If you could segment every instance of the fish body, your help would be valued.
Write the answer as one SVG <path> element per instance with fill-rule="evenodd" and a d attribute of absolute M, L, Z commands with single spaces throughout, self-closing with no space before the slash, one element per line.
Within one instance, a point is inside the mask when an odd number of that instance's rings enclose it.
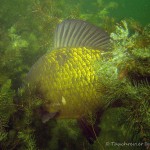
<path fill-rule="evenodd" d="M 60 112 L 58 118 L 79 118 L 82 116 L 86 116 L 90 112 L 95 112 L 99 108 L 103 107 L 104 103 L 100 100 L 101 94 L 100 92 L 97 92 L 99 80 L 97 74 L 96 62 L 101 59 L 101 50 L 106 50 L 108 46 L 109 40 L 108 34 L 104 31 L 84 21 L 76 20 L 67 20 L 58 25 L 55 32 L 54 41 L 54 49 L 41 57 L 32 67 L 27 76 L 27 82 L 31 91 L 38 91 L 39 94 L 42 95 L 43 102 L 45 106 L 46 111 L 50 113 Z"/>

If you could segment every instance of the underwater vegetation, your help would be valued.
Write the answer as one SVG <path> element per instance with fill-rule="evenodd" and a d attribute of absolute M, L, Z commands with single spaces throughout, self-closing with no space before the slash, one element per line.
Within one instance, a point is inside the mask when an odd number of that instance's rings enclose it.
<path fill-rule="evenodd" d="M 65 150 L 110 150 L 123 149 L 132 150 L 133 147 L 128 146 L 120 147 L 109 145 L 109 142 L 128 143 L 135 142 L 144 144 L 133 149 L 150 149 L 148 144 L 150 141 L 150 25 L 143 26 L 135 20 L 131 19 L 126 19 L 116 23 L 116 19 L 109 16 L 109 14 L 114 7 L 117 11 L 118 3 L 106 2 L 102 0 L 98 0 L 93 3 L 91 1 L 91 7 L 96 8 L 94 13 L 87 12 L 83 11 L 84 2 L 78 1 L 79 2 L 62 0 L 58 2 L 51 0 L 39 0 L 23 1 L 13 0 L 9 1 L 0 2 L 1 9 L 0 22 L 0 83 L 0 149 L 5 150 L 10 149 L 14 150 L 16 149 L 20 150 L 29 149 L 34 150 L 38 149 Z M 102 59 L 98 61 L 95 65 L 99 79 L 99 87 L 96 91 L 101 93 L 101 101 L 105 101 L 107 105 L 104 108 L 104 112 L 98 125 L 101 129 L 100 135 L 96 137 L 94 144 L 89 144 L 79 127 L 75 119 L 69 119 L 51 120 L 43 124 L 36 114 L 36 108 L 40 107 L 42 103 L 42 98 L 38 95 L 27 95 L 24 87 L 26 75 L 34 63 L 44 54 L 52 49 L 54 30 L 58 23 L 67 19 L 79 19 L 87 21 L 105 29 L 110 33 L 111 41 L 111 46 L 109 50 L 100 52 Z M 95 118 L 89 112 L 88 121 L 92 126 L 95 122 Z"/>

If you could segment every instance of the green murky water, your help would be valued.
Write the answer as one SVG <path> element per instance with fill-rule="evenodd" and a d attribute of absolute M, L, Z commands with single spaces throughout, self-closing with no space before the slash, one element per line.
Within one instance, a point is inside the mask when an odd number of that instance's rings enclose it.
<path fill-rule="evenodd" d="M 150 106 L 150 18 L 150 0 L 29 0 L 10 0 L 4 1 L 0 0 L 0 149 L 5 150 L 84 150 L 145 150 L 150 148 L 150 114 L 149 110 Z M 98 86 L 96 90 L 101 96 L 87 104 L 85 99 L 85 107 L 87 114 L 76 119 L 72 118 L 66 119 L 60 119 L 52 113 L 50 119 L 46 123 L 42 123 L 42 117 L 49 114 L 46 109 L 47 100 L 51 104 L 52 101 L 46 97 L 44 92 L 36 85 L 36 90 L 31 90 L 27 84 L 26 77 L 31 68 L 40 57 L 47 53 L 51 54 L 54 46 L 54 35 L 57 25 L 63 21 L 69 19 L 80 20 L 85 21 L 107 32 L 111 39 L 111 44 L 108 51 L 102 50 L 99 51 L 102 59 L 96 61 L 94 65 Z M 95 101 L 99 101 L 106 102 L 104 106 L 97 106 L 97 110 L 92 111 L 88 105 L 92 106 Z M 68 100 L 62 95 L 62 103 L 65 105 Z M 54 73 L 49 72 L 46 76 L 46 79 Z M 89 80 L 84 79 L 84 85 L 88 84 Z M 71 108 L 76 108 L 78 105 L 71 106 Z M 89 33 L 88 29 L 84 37 Z M 38 77 L 39 72 L 33 78 Z M 72 95 L 68 95 L 70 101 Z M 73 72 L 76 75 L 77 77 L 79 73 Z M 53 90 L 50 83 L 46 88 L 50 86 Z M 89 89 L 89 93 L 94 89 Z M 79 93 L 80 89 L 76 89 Z M 82 68 L 82 63 L 79 67 Z M 81 98 L 78 102 L 81 103 Z M 49 69 L 42 67 L 46 70 Z M 76 95 L 82 95 L 81 93 Z"/>

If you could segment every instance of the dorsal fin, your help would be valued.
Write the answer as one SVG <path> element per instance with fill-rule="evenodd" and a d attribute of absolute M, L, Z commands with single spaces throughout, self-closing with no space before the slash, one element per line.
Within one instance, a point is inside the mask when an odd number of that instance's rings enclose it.
<path fill-rule="evenodd" d="M 85 21 L 77 20 L 68 20 L 64 21 L 58 25 L 55 31 L 54 40 L 54 47 L 55 49 L 59 48 L 70 47 L 87 47 L 95 49 L 105 50 L 108 48 L 110 39 L 109 35 L 104 31 L 100 28 L 93 25 Z"/>

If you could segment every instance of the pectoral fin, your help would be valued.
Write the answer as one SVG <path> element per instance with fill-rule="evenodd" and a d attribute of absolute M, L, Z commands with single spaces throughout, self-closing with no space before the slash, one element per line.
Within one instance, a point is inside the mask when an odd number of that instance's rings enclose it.
<path fill-rule="evenodd" d="M 45 123 L 49 121 L 50 119 L 54 119 L 59 113 L 60 112 L 54 112 L 52 113 L 46 112 L 42 115 L 42 119 L 41 117 L 43 123 Z"/>
<path fill-rule="evenodd" d="M 53 112 L 49 112 L 44 109 L 44 107 L 40 106 L 42 107 L 38 108 L 38 111 L 37 111 L 39 115 L 39 116 L 41 119 L 43 123 L 45 123 L 49 121 L 50 119 L 54 119 L 55 118 L 59 115 L 59 111 Z"/>

